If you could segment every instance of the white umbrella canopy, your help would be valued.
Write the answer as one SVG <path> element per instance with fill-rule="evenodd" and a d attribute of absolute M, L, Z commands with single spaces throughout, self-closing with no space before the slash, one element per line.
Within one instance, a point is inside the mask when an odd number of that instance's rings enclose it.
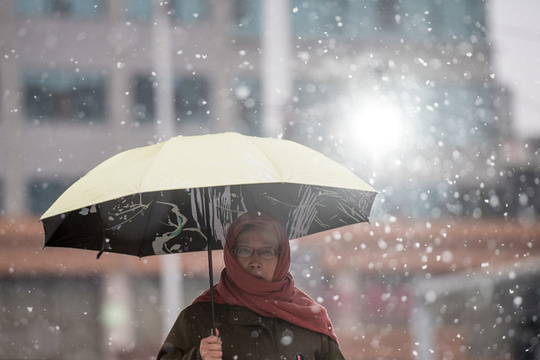
<path fill-rule="evenodd" d="M 164 142 L 123 152 L 101 163 L 64 192 L 41 218 L 45 229 L 45 246 L 60 246 L 121 253 L 139 256 L 222 248 L 227 226 L 246 211 L 261 211 L 270 213 L 283 223 L 291 239 L 346 225 L 367 221 L 377 192 L 368 184 L 346 168 L 312 149 L 287 140 L 246 136 L 235 133 L 177 137 Z"/>

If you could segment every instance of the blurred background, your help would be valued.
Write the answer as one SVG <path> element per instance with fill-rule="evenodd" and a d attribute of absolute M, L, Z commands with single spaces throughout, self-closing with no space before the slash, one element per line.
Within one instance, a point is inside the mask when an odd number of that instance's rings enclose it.
<path fill-rule="evenodd" d="M 249 135 L 279 137 L 300 142 L 347 166 L 379 191 L 370 222 L 293 242 L 293 274 L 299 287 L 329 309 L 346 359 L 539 359 L 540 259 L 539 242 L 540 183 L 540 122 L 537 96 L 540 84 L 540 29 L 534 16 L 540 9 L 535 0 L 167 0 L 1 0 L 0 9 L 0 359 L 153 359 L 179 311 L 209 286 L 205 254 L 143 258 L 106 254 L 96 261 L 94 252 L 44 247 L 39 217 L 71 183 L 102 161 L 124 150 L 158 142 L 173 136 L 233 131 Z M 214 264 L 216 280 L 223 263 L 217 251 Z"/>

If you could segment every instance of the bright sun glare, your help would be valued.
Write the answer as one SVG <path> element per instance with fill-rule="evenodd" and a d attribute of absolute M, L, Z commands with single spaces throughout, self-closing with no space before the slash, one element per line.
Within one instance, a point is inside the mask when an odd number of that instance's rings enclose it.
<path fill-rule="evenodd" d="M 402 113 L 398 106 L 389 102 L 377 100 L 366 101 L 361 109 L 356 109 L 355 114 L 351 116 L 352 135 L 358 140 L 358 146 L 379 153 L 391 150 L 398 146 L 402 137 L 403 124 Z"/>

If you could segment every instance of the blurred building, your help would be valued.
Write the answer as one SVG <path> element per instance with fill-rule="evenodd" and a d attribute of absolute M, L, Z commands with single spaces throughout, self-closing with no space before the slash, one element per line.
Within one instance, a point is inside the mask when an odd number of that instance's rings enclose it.
<path fill-rule="evenodd" d="M 288 39 L 263 33 L 263 0 L 172 0 L 162 2 L 147 0 L 15 0 L 0 2 L 0 150 L 0 236 L 6 249 L 0 282 L 2 320 L 0 329 L 13 335 L 0 339 L 0 357 L 103 358 L 112 354 L 129 358 L 160 341 L 158 265 L 150 259 L 137 270 L 121 261 L 110 268 L 102 262 L 85 266 L 80 253 L 64 252 L 57 259 L 51 250 L 36 254 L 37 218 L 68 186 L 100 162 L 120 151 L 160 141 L 163 133 L 189 135 L 231 131 L 260 136 L 277 127 L 278 135 L 308 145 L 349 166 L 381 192 L 373 217 L 388 226 L 377 224 L 373 233 L 362 234 L 378 245 L 374 255 L 385 259 L 393 248 L 410 250 L 410 271 L 401 263 L 368 261 L 372 268 L 355 265 L 353 272 L 328 281 L 328 297 L 351 296 L 345 306 L 356 313 L 342 329 L 357 328 L 361 336 L 347 340 L 370 348 L 353 358 L 449 359 L 453 357 L 487 359 L 510 353 L 516 319 L 531 311 L 520 324 L 538 324 L 538 274 L 533 266 L 514 272 L 520 261 L 537 255 L 535 222 L 540 208 L 538 146 L 521 144 L 510 133 L 511 93 L 497 82 L 492 66 L 487 2 L 480 0 L 290 0 L 284 13 L 266 22 L 267 28 L 290 30 Z M 489 328 L 484 322 L 455 315 L 480 304 L 493 318 L 489 325 L 508 330 L 489 333 L 501 345 L 468 343 L 462 332 Z M 427 328 L 447 330 L 457 347 L 440 350 L 410 345 L 426 334 L 413 327 L 428 322 Z M 269 79 L 283 77 L 280 91 L 289 96 L 279 107 L 279 124 L 268 124 Z M 172 86 L 173 119 L 159 119 L 158 94 L 168 79 Z M 499 269 L 489 290 L 471 280 L 471 287 L 451 286 L 453 278 L 464 281 L 491 268 Z M 205 288 L 204 275 L 193 271 L 185 281 L 188 301 Z M 469 248 L 460 238 L 485 244 L 464 266 L 454 265 L 464 257 L 455 248 Z M 269 51 L 268 41 L 275 41 L 278 63 L 270 75 L 264 73 L 264 57 Z M 335 270 L 327 258 L 313 254 L 322 277 Z M 382 352 L 384 340 L 396 336 L 409 346 Z M 163 49 L 170 48 L 171 75 L 163 80 Z M 367 260 L 356 249 L 340 254 L 356 265 Z M 298 269 L 296 275 L 309 288 L 314 277 Z M 35 335 L 22 351 L 19 345 L 30 327 Z M 436 233 L 419 235 L 422 230 L 410 230 L 416 221 Z M 488 220 L 479 231 L 465 219 Z M 163 18 L 156 13 L 164 8 L 168 41 L 162 36 Z M 447 225 L 464 228 L 446 239 Z M 532 305 L 509 298 L 509 290 Z M 430 306 L 403 301 L 417 297 Z M 513 234 L 502 231 L 518 222 Z M 440 263 L 447 264 L 437 271 L 428 270 Z M 438 257 L 430 255 L 435 241 Z M 388 243 L 409 236 L 405 243 Z M 509 237 L 498 239 L 497 230 Z M 363 305 L 354 307 L 359 296 Z"/>

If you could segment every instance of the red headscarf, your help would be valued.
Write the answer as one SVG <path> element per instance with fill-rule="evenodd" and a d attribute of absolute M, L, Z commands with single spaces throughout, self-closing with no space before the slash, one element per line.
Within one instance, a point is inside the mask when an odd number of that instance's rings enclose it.
<path fill-rule="evenodd" d="M 272 216 L 264 214 L 245 213 L 232 223 L 227 232 L 224 253 L 225 268 L 222 272 L 219 282 L 214 287 L 214 299 L 215 303 L 238 305 L 246 307 L 262 316 L 278 318 L 307 329 L 327 335 L 338 342 L 330 320 L 324 307 L 317 303 L 306 294 L 295 287 L 293 278 L 289 271 L 289 267 L 291 262 L 289 242 L 283 226 Z M 278 237 L 280 244 L 280 253 L 272 282 L 259 279 L 247 273 L 241 266 L 233 252 L 236 239 L 243 228 L 248 224 L 273 231 Z M 210 302 L 210 291 L 208 290 L 192 302 Z"/>

